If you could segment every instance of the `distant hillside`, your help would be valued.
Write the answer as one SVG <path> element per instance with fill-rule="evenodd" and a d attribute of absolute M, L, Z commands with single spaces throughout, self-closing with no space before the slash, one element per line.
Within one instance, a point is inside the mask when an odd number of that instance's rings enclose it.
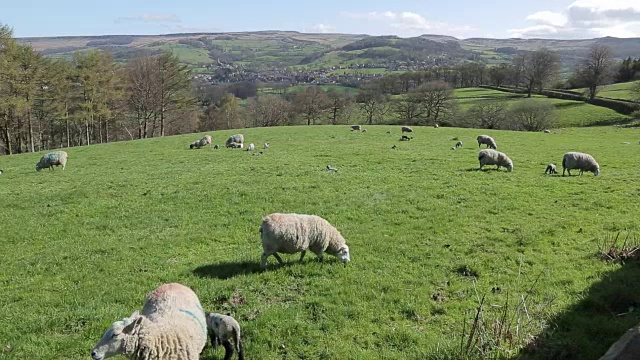
<path fill-rule="evenodd" d="M 489 64 L 509 62 L 515 53 L 536 49 L 543 46 L 560 52 L 565 69 L 572 67 L 593 44 L 603 44 L 611 47 L 616 58 L 636 57 L 640 52 L 640 38 L 615 38 L 609 37 L 579 40 L 531 39 L 501 39 L 479 38 L 459 39 L 449 36 L 429 34 L 411 38 L 401 38 L 394 36 L 374 36 L 351 34 L 316 34 L 282 31 L 262 31 L 256 32 L 168 34 L 164 35 L 123 35 L 17 38 L 22 43 L 29 44 L 45 55 L 56 57 L 69 57 L 73 52 L 94 48 L 111 52 L 116 60 L 125 61 L 140 54 L 152 54 L 164 50 L 171 50 L 177 53 L 185 63 L 200 67 L 220 61 L 257 69 L 270 69 L 292 66 L 311 68 L 338 66 L 347 66 L 351 64 L 375 64 L 388 66 L 392 62 L 419 62 L 423 64 L 449 64 L 467 61 L 482 61 Z"/>

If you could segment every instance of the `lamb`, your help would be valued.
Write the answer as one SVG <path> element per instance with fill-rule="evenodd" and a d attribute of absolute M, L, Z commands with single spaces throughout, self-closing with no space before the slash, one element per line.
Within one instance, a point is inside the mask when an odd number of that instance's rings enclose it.
<path fill-rule="evenodd" d="M 478 159 L 480 163 L 480 171 L 484 165 L 497 165 L 497 171 L 501 167 L 505 167 L 509 172 L 513 171 L 513 164 L 511 159 L 505 154 L 496 150 L 490 149 L 482 149 L 478 155 Z"/>
<path fill-rule="evenodd" d="M 328 170 L 326 171 L 332 172 L 336 172 L 337 170 L 337 168 L 330 166 L 332 165 L 327 165 L 326 169 Z"/>
<path fill-rule="evenodd" d="M 366 129 L 362 129 L 362 133 L 367 133 L 367 130 Z"/>
<path fill-rule="evenodd" d="M 219 147 L 219 145 L 217 144 L 213 146 L 213 149 L 218 149 Z"/>
<path fill-rule="evenodd" d="M 409 141 L 415 137 L 409 137 L 405 135 L 402 135 L 400 139 L 400 141 Z"/>
<path fill-rule="evenodd" d="M 286 253 L 291 254 L 301 252 L 300 261 L 301 263 L 308 249 L 315 253 L 322 262 L 325 252 L 338 258 L 345 264 L 350 261 L 350 252 L 345 240 L 338 230 L 326 220 L 316 215 L 288 213 L 273 213 L 264 217 L 260 228 L 263 250 L 261 265 L 264 270 L 267 264 L 267 257 L 273 255 L 282 266 L 284 262 L 278 253 Z"/>
<path fill-rule="evenodd" d="M 268 149 L 269 147 L 269 143 L 267 142 L 265 142 L 263 146 L 264 149 Z"/>
<path fill-rule="evenodd" d="M 439 126 L 436 122 L 434 125 L 434 128 L 438 128 Z"/>
<path fill-rule="evenodd" d="M 244 136 L 241 134 L 236 134 L 229 137 L 226 142 L 225 145 L 228 149 L 230 147 L 234 148 L 238 148 L 238 147 L 233 144 L 240 144 L 242 145 L 244 142 Z M 243 146 L 240 146 L 239 148 L 242 148 Z"/>
<path fill-rule="evenodd" d="M 483 144 L 487 145 L 487 148 L 491 148 L 492 149 L 497 150 L 497 146 L 495 141 L 491 136 L 485 135 L 479 135 L 477 138 L 478 145 L 480 148 L 481 144 Z"/>
<path fill-rule="evenodd" d="M 361 129 L 361 125 L 351 125 L 351 131 L 360 131 Z"/>
<path fill-rule="evenodd" d="M 204 146 L 209 145 L 211 146 L 212 142 L 212 138 L 210 135 L 206 135 L 201 139 L 197 140 L 190 144 L 190 149 L 196 148 L 199 149 Z"/>
<path fill-rule="evenodd" d="M 550 174 L 557 174 L 557 172 L 556 165 L 551 163 L 547 165 L 545 172 L 545 174 L 549 173 Z"/>
<path fill-rule="evenodd" d="M 178 283 L 168 283 L 160 286 L 147 295 L 145 303 L 141 312 L 135 311 L 131 316 L 115 322 L 108 328 L 101 339 L 91 352 L 92 360 L 102 360 L 117 355 L 123 355 L 136 360 L 180 359 L 189 360 L 198 360 L 207 340 L 207 326 L 205 313 L 196 294 L 188 287 Z"/>
<path fill-rule="evenodd" d="M 413 129 L 409 127 L 405 126 L 404 125 L 401 129 L 402 133 L 409 132 L 413 132 Z"/>
<path fill-rule="evenodd" d="M 53 170 L 54 164 L 56 167 L 61 165 L 63 170 L 65 169 L 68 158 L 67 152 L 63 151 L 56 151 L 52 152 L 43 155 L 35 167 L 36 171 L 39 171 L 45 168 L 50 168 L 48 169 Z"/>
<path fill-rule="evenodd" d="M 546 129 L 542 131 L 544 132 L 542 133 L 550 133 L 551 131 Z"/>
<path fill-rule="evenodd" d="M 590 155 L 585 153 L 577 152 L 568 152 L 564 154 L 562 162 L 563 170 L 563 177 L 566 169 L 570 177 L 571 175 L 570 170 L 575 169 L 579 169 L 580 171 L 579 175 L 582 175 L 584 171 L 594 172 L 594 176 L 598 176 L 600 172 L 600 168 L 599 165 L 594 158 Z"/>
<path fill-rule="evenodd" d="M 255 145 L 252 143 L 250 143 L 247 148 L 247 151 L 254 151 L 255 149 Z"/>
<path fill-rule="evenodd" d="M 463 143 L 460 141 L 459 141 L 455 144 L 455 148 L 458 148 L 463 146 Z"/>
<path fill-rule="evenodd" d="M 228 360 L 232 357 L 234 350 L 238 353 L 238 360 L 244 360 L 244 353 L 241 338 L 241 332 L 239 323 L 229 314 L 225 315 L 217 313 L 209 313 L 206 317 L 206 321 L 212 345 L 215 349 L 220 342 L 225 349 L 225 355 L 224 359 Z M 233 340 L 235 346 L 232 346 L 230 340 Z"/>

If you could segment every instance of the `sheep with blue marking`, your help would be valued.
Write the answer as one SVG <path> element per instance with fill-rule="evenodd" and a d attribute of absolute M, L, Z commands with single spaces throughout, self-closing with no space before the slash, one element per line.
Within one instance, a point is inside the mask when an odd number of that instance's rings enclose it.
<path fill-rule="evenodd" d="M 36 171 L 39 171 L 46 168 L 53 170 L 53 166 L 62 166 L 62 170 L 65 169 L 68 158 L 67 152 L 63 151 L 54 151 L 56 152 L 51 152 L 43 155 L 38 162 L 35 167 Z"/>

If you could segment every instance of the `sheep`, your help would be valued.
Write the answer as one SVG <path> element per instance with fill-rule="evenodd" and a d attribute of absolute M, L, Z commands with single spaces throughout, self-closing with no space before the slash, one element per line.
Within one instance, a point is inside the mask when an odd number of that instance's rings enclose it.
<path fill-rule="evenodd" d="M 218 149 L 219 147 L 219 145 L 217 144 L 213 146 L 213 149 Z"/>
<path fill-rule="evenodd" d="M 361 125 L 351 125 L 351 131 L 360 131 L 361 129 Z"/>
<path fill-rule="evenodd" d="M 229 147 L 236 148 L 238 147 L 233 145 L 236 144 L 243 144 L 244 142 L 244 136 L 241 134 L 237 134 L 230 136 L 226 141 L 225 145 L 228 149 Z M 239 147 L 242 148 L 242 147 L 243 146 Z"/>
<path fill-rule="evenodd" d="M 546 129 L 542 131 L 544 132 L 542 133 L 550 133 L 551 131 Z"/>
<path fill-rule="evenodd" d="M 4 172 L 4 170 L 0 169 L 0 174 L 1 176 Z"/>
<path fill-rule="evenodd" d="M 480 164 L 480 171 L 484 165 L 497 165 L 497 171 L 501 167 L 505 167 L 509 173 L 510 172 L 513 171 L 513 164 L 511 159 L 505 154 L 496 150 L 490 149 L 484 149 L 479 152 L 478 157 Z"/>
<path fill-rule="evenodd" d="M 178 359 L 189 360 L 198 360 L 199 356 L 207 342 L 207 326 L 205 313 L 196 294 L 188 287 L 178 283 L 168 283 L 160 286 L 148 294 L 141 313 L 137 310 L 131 316 L 115 322 L 108 328 L 98 343 L 91 351 L 92 360 L 102 360 L 117 355 L 123 355 L 136 360 Z"/>
<path fill-rule="evenodd" d="M 463 143 L 460 141 L 459 141 L 455 144 L 455 148 L 458 148 L 463 146 Z"/>
<path fill-rule="evenodd" d="M 575 169 L 579 169 L 580 171 L 579 175 L 582 175 L 584 171 L 594 172 L 594 176 L 598 176 L 600 172 L 600 168 L 599 165 L 594 158 L 590 155 L 585 153 L 577 152 L 568 152 L 564 154 L 562 162 L 563 170 L 563 177 L 566 169 L 570 177 L 571 175 L 570 170 Z"/>
<path fill-rule="evenodd" d="M 246 151 L 254 151 L 255 149 L 255 145 L 252 143 L 250 143 L 247 148 Z"/>
<path fill-rule="evenodd" d="M 35 167 L 36 171 L 39 171 L 45 168 L 50 168 L 48 169 L 53 170 L 54 164 L 56 167 L 61 165 L 63 170 L 65 169 L 68 158 L 67 152 L 63 151 L 56 151 L 52 152 L 46 154 L 42 156 L 38 162 Z"/>
<path fill-rule="evenodd" d="M 551 163 L 547 165 L 545 172 L 545 174 L 549 173 L 550 174 L 557 174 L 557 169 L 555 164 Z"/>
<path fill-rule="evenodd" d="M 405 135 L 402 135 L 400 139 L 400 141 L 409 141 L 415 137 L 409 137 Z"/>
<path fill-rule="evenodd" d="M 401 126 L 403 127 L 401 129 L 402 133 L 409 132 L 413 132 L 413 129 L 409 127 L 405 126 Z"/>
<path fill-rule="evenodd" d="M 326 169 L 328 170 L 326 171 L 332 172 L 336 172 L 337 170 L 337 168 L 330 166 L 332 165 L 327 165 Z"/>
<path fill-rule="evenodd" d="M 434 125 L 434 128 L 438 128 L 439 126 L 436 122 Z"/>
<path fill-rule="evenodd" d="M 350 252 L 345 240 L 338 230 L 325 219 L 316 215 L 289 213 L 273 213 L 264 217 L 260 228 L 263 250 L 261 261 L 261 268 L 266 269 L 267 259 L 272 254 L 282 266 L 284 262 L 278 253 L 286 253 L 290 254 L 301 252 L 300 261 L 301 263 L 308 249 L 317 255 L 320 261 L 323 261 L 325 252 L 338 258 L 345 264 L 350 261 Z"/>
<path fill-rule="evenodd" d="M 258 156 L 263 154 L 263 152 L 261 151 L 259 152 L 253 153 L 252 156 Z"/>
<path fill-rule="evenodd" d="M 232 357 L 234 350 L 238 353 L 238 360 L 244 360 L 244 353 L 241 338 L 241 331 L 239 323 L 229 314 L 209 313 L 206 317 L 207 326 L 212 345 L 215 349 L 218 344 L 222 344 L 225 349 L 225 354 L 224 359 L 228 360 Z M 232 346 L 230 340 L 233 340 L 235 346 Z"/>
<path fill-rule="evenodd" d="M 485 135 L 480 135 L 477 137 L 478 147 L 480 147 L 482 143 L 483 144 L 487 145 L 487 148 L 491 148 L 492 149 L 497 150 L 497 146 L 495 141 L 491 136 Z"/>
<path fill-rule="evenodd" d="M 362 129 L 362 133 L 367 133 L 367 129 Z"/>
<path fill-rule="evenodd" d="M 227 147 L 236 148 L 242 149 L 244 145 L 241 143 L 232 143 L 227 146 Z"/>
<path fill-rule="evenodd" d="M 269 143 L 267 142 L 265 142 L 263 146 L 264 149 L 269 149 Z"/>
<path fill-rule="evenodd" d="M 212 142 L 212 137 L 209 135 L 205 135 L 203 138 L 195 141 L 190 144 L 190 149 L 197 148 L 195 149 L 199 149 L 204 146 L 209 145 L 211 146 Z"/>

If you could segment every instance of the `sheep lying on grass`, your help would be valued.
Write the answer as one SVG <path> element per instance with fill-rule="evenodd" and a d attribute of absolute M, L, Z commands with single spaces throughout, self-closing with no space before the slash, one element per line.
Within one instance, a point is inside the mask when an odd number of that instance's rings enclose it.
<path fill-rule="evenodd" d="M 404 126 L 403 125 L 401 129 L 402 133 L 409 132 L 413 132 L 413 129 L 410 127 Z"/>
<path fill-rule="evenodd" d="M 68 158 L 68 154 L 64 151 L 57 151 L 51 152 L 46 154 L 41 157 L 39 161 L 36 165 L 35 170 L 39 171 L 45 168 L 50 168 L 48 169 L 53 170 L 53 166 L 62 166 L 62 170 L 65 169 Z"/>
<path fill-rule="evenodd" d="M 272 255 L 277 259 L 280 264 L 285 264 L 278 253 L 292 254 L 301 252 L 300 261 L 301 263 L 308 249 L 315 253 L 321 262 L 325 252 L 338 258 L 344 263 L 350 262 L 349 248 L 346 244 L 345 240 L 337 229 L 326 220 L 316 215 L 312 215 L 289 213 L 273 213 L 264 217 L 260 228 L 263 250 L 261 261 L 262 269 L 266 268 L 268 257 Z"/>
<path fill-rule="evenodd" d="M 210 135 L 206 135 L 201 139 L 197 140 L 190 144 L 190 149 L 197 148 L 195 149 L 199 149 L 207 145 L 211 145 L 212 143 L 212 138 Z"/>
<path fill-rule="evenodd" d="M 263 146 L 264 149 L 268 149 L 269 147 L 269 143 L 267 142 L 265 142 Z"/>
<path fill-rule="evenodd" d="M 550 174 L 557 174 L 557 172 L 556 165 L 551 163 L 547 165 L 545 172 L 545 174 L 549 173 Z"/>
<path fill-rule="evenodd" d="M 132 359 L 143 360 L 177 359 L 188 360 L 198 360 L 207 340 L 207 328 L 205 314 L 197 296 L 189 287 L 176 283 L 170 283 L 159 286 L 147 296 L 141 314 L 137 310 L 129 317 L 115 322 L 109 327 L 91 353 L 92 360 L 102 360 L 115 355 L 124 355 Z"/>
<path fill-rule="evenodd" d="M 487 148 L 490 148 L 495 150 L 497 149 L 497 145 L 495 141 L 491 136 L 485 135 L 480 135 L 477 137 L 478 147 L 480 147 L 482 143 L 483 144 L 487 145 Z"/>
<path fill-rule="evenodd" d="M 581 170 L 580 171 L 579 175 L 582 175 L 584 171 L 594 172 L 594 176 L 598 176 L 600 172 L 600 168 L 599 165 L 594 158 L 590 155 L 585 153 L 577 152 L 568 152 L 564 154 L 562 162 L 563 170 L 563 177 L 566 169 L 570 177 L 571 175 L 570 170 L 575 169 Z"/>
<path fill-rule="evenodd" d="M 361 125 L 351 125 L 351 131 L 360 131 L 361 129 Z"/>
<path fill-rule="evenodd" d="M 496 150 L 490 149 L 484 149 L 479 152 L 478 157 L 480 164 L 480 170 L 482 170 L 482 167 L 486 165 L 497 165 L 497 171 L 501 167 L 505 167 L 509 172 L 513 171 L 513 164 L 511 159 L 505 154 Z"/>
<path fill-rule="evenodd" d="M 409 137 L 405 135 L 402 135 L 400 139 L 400 141 L 409 141 L 413 139 L 415 137 Z"/>
<path fill-rule="evenodd" d="M 244 353 L 241 338 L 241 332 L 239 323 L 229 314 L 225 315 L 217 313 L 210 313 L 206 315 L 206 320 L 212 345 L 215 349 L 218 344 L 222 344 L 225 349 L 225 354 L 224 359 L 228 360 L 232 357 L 234 350 L 238 353 L 238 360 L 244 360 Z M 234 344 L 232 347 L 230 339 L 233 340 Z"/>
<path fill-rule="evenodd" d="M 460 141 L 459 141 L 455 144 L 455 148 L 458 148 L 463 146 L 463 143 Z"/>
<path fill-rule="evenodd" d="M 250 143 L 247 148 L 246 150 L 249 151 L 254 151 L 255 149 L 255 145 L 252 143 Z"/>
<path fill-rule="evenodd" d="M 237 146 L 237 144 L 243 145 L 244 141 L 244 136 L 241 134 L 237 134 L 230 136 L 226 141 L 225 146 L 228 148 L 241 148 L 244 146 Z"/>

